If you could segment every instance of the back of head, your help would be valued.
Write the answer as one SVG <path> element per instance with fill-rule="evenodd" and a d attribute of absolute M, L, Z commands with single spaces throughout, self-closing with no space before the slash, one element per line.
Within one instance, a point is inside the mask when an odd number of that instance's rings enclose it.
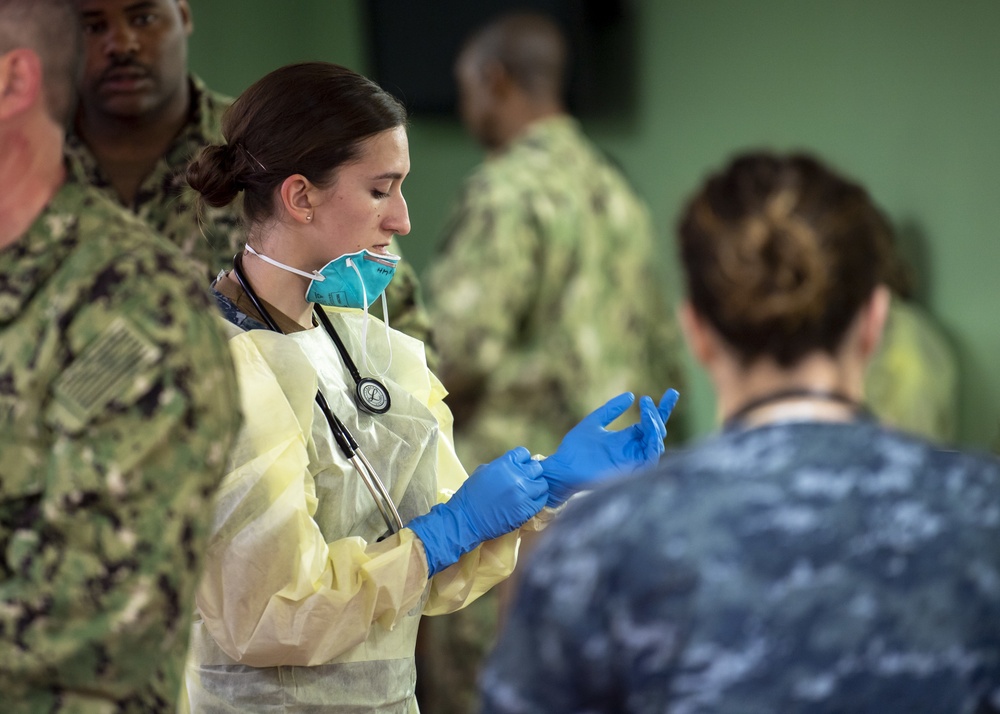
<path fill-rule="evenodd" d="M 745 365 L 767 357 L 788 368 L 813 351 L 835 353 L 851 322 L 883 277 L 888 228 L 862 187 L 843 178 L 811 156 L 796 154 L 785 156 L 761 152 L 739 156 L 720 172 L 710 177 L 684 209 L 678 229 L 680 250 L 690 303 L 730 345 Z"/>
<path fill-rule="evenodd" d="M 568 56 L 567 42 L 558 25 L 544 14 L 526 12 L 504 15 L 492 21 L 472 35 L 465 43 L 461 55 L 474 58 L 481 65 L 491 62 L 497 62 L 523 91 L 534 98 L 560 100 L 563 94 Z"/>
<path fill-rule="evenodd" d="M 0 0 L 0 55 L 19 48 L 29 48 L 39 56 L 42 66 L 46 105 L 53 120 L 67 127 L 75 107 L 77 77 L 82 65 L 82 39 L 78 13 L 72 0 Z"/>
<path fill-rule="evenodd" d="M 320 62 L 310 62 L 285 66 L 268 74 L 246 90 L 225 114 L 222 128 L 227 144 L 207 146 L 188 168 L 187 181 L 213 206 L 228 205 L 242 190 L 244 216 L 249 225 L 270 218 L 274 210 L 273 193 L 289 175 L 301 174 L 318 186 L 327 186 L 334 182 L 337 168 L 359 157 L 363 141 L 383 131 L 406 125 L 406 111 L 397 100 L 369 79 L 338 65 Z"/>

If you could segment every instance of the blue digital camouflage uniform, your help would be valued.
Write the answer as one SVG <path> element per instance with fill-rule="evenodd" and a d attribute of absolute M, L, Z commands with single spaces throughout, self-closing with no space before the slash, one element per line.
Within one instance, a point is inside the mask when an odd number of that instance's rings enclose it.
<path fill-rule="evenodd" d="M 207 294 L 181 254 L 92 189 L 72 182 L 65 184 L 25 235 L 0 253 L 0 704 L 2 712 L 172 712 L 182 678 L 195 587 L 211 515 L 211 501 L 240 423 L 236 382 L 228 349 Z"/>
<path fill-rule="evenodd" d="M 882 422 L 930 439 L 948 443 L 953 442 L 957 434 L 959 380 L 957 362 L 950 344 L 928 315 L 915 304 L 894 296 L 879 350 L 869 365 L 865 381 L 866 402 Z"/>
<path fill-rule="evenodd" d="M 865 420 L 848 424 L 790 423 L 724 432 L 686 451 L 666 456 L 659 469 L 597 491 L 570 506 L 534 553 L 504 635 L 483 673 L 485 714 L 589 712 L 698 714 L 1000 712 L 1000 460 L 944 450 Z"/>
<path fill-rule="evenodd" d="M 197 77 L 191 76 L 192 109 L 190 119 L 153 171 L 143 181 L 132 205 L 127 207 L 196 262 L 204 278 L 206 290 L 219 271 L 231 269 L 233 256 L 242 249 L 245 238 L 239 215 L 239 201 L 222 209 L 199 204 L 197 193 L 187 185 L 185 177 L 188 164 L 203 146 L 223 142 L 222 117 L 234 100 L 210 90 Z M 428 347 L 428 355 L 432 368 L 436 360 L 428 315 L 424 306 L 415 271 L 405 260 L 400 262 L 386 295 L 392 326 L 423 341 Z M 67 140 L 67 151 L 82 179 L 100 190 L 111 200 L 120 203 L 120 199 L 110 181 L 102 172 L 93 154 L 77 135 L 71 133 Z M 376 300 L 371 313 L 381 316 L 381 302 Z M 392 250 L 399 254 L 398 246 L 394 244 Z"/>
<path fill-rule="evenodd" d="M 487 159 L 466 181 L 439 259 L 427 281 L 441 362 L 440 376 L 449 392 L 448 402 L 454 413 L 456 449 L 468 469 L 501 455 L 513 444 L 523 444 L 534 453 L 551 454 L 569 429 L 614 395 L 627 391 L 659 398 L 668 386 L 684 391 L 681 369 L 683 351 L 670 295 L 659 270 L 667 259 L 658 251 L 648 209 L 619 170 L 583 134 L 578 123 L 567 115 L 538 121 L 500 153 Z M 468 714 L 474 710 L 475 679 L 481 659 L 493 641 L 497 619 L 497 595 L 491 593 L 458 614 L 423 622 L 420 649 L 422 701 L 434 714 Z M 684 400 L 670 420 L 670 441 L 684 437 Z M 631 410 L 625 418 L 632 422 L 637 415 Z"/>

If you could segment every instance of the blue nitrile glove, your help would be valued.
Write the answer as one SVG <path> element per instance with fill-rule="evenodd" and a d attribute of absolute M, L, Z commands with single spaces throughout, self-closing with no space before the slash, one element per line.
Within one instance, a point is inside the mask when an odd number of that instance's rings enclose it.
<path fill-rule="evenodd" d="M 456 562 L 464 554 L 474 549 L 482 542 L 496 538 L 518 528 L 544 507 L 548 494 L 547 482 L 541 475 L 541 463 L 531 459 L 529 450 L 519 446 L 490 463 L 478 467 L 447 502 L 435 505 L 427 514 L 414 518 L 406 526 L 414 531 L 424 545 L 431 576 Z"/>
<path fill-rule="evenodd" d="M 641 422 L 618 431 L 610 431 L 604 428 L 626 411 L 635 399 L 631 393 L 620 394 L 587 416 L 566 434 L 556 452 L 541 462 L 544 476 L 549 486 L 548 506 L 557 507 L 577 492 L 591 487 L 603 478 L 636 471 L 656 463 L 664 451 L 665 424 L 680 395 L 675 389 L 667 389 L 657 408 L 650 397 L 644 395 L 640 400 Z"/>

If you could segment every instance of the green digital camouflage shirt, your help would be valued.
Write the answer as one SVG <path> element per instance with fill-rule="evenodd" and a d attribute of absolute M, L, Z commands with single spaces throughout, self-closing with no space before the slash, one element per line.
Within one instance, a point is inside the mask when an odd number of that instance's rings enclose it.
<path fill-rule="evenodd" d="M 449 389 L 459 453 L 469 468 L 496 457 L 517 443 L 535 452 L 552 453 L 567 430 L 614 395 L 628 390 L 658 399 L 668 386 L 684 391 L 681 376 L 682 353 L 675 316 L 657 266 L 665 262 L 655 249 L 649 212 L 620 172 L 588 141 L 573 118 L 562 116 L 539 121 L 501 153 L 488 159 L 467 179 L 440 257 L 428 281 L 443 383 Z M 667 427 L 677 438 L 683 407 Z"/>
<path fill-rule="evenodd" d="M 211 500 L 239 425 L 237 387 L 227 346 L 208 294 L 179 252 L 93 190 L 70 179 L 20 240 L 0 252 L 0 708 L 5 712 L 172 712 L 179 693 L 200 559 L 211 516 Z"/>
<path fill-rule="evenodd" d="M 198 203 L 198 195 L 186 182 L 186 167 L 199 150 L 206 145 L 225 142 L 222 132 L 222 117 L 234 100 L 209 90 L 197 77 L 191 76 L 192 109 L 189 120 L 151 174 L 144 179 L 132 205 L 127 207 L 196 262 L 201 269 L 206 288 L 221 270 L 229 270 L 234 255 L 242 248 L 245 238 L 239 215 L 239 202 L 219 209 Z M 428 357 L 433 368 L 434 359 L 429 318 L 423 303 L 415 270 L 405 260 L 400 262 L 392 282 L 386 292 L 391 326 L 423 341 L 428 346 Z M 101 190 L 112 201 L 121 202 L 112 184 L 99 167 L 97 160 L 78 135 L 72 134 L 67 138 L 67 151 L 84 180 Z M 377 301 L 372 313 L 381 317 L 381 304 Z M 394 244 L 392 251 L 399 253 L 398 246 Z"/>

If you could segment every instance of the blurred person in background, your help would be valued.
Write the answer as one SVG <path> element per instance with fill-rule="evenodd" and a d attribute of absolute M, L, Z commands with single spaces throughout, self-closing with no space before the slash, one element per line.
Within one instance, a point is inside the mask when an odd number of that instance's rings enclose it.
<path fill-rule="evenodd" d="M 443 380 L 449 392 L 448 403 L 456 415 L 455 437 L 458 454 L 467 465 L 497 457 L 512 439 L 534 452 L 552 453 L 563 433 L 611 393 L 627 390 L 653 394 L 664 382 L 681 389 L 683 352 L 669 291 L 660 273 L 649 209 L 619 169 L 584 133 L 563 102 L 569 58 L 565 34 L 553 20 L 533 12 L 500 16 L 468 37 L 454 64 L 462 121 L 489 156 L 465 181 L 440 252 L 426 280 Z M 498 596 L 485 598 L 456 617 L 424 621 L 419 655 L 422 666 L 421 695 L 429 710 L 442 714 L 465 714 L 475 710 L 475 678 L 480 660 L 494 640 L 502 588 Z M 670 429 L 674 440 L 683 436 L 683 411 Z"/>

